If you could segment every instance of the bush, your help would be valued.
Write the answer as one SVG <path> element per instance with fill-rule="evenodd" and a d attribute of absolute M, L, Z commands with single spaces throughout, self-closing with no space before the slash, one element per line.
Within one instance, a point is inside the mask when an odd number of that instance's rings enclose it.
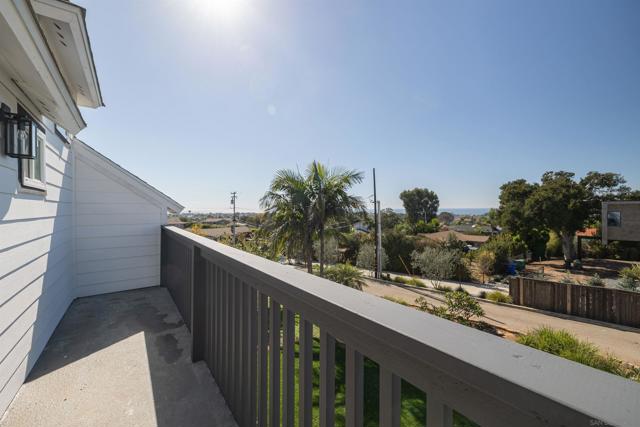
<path fill-rule="evenodd" d="M 598 369 L 611 373 L 629 378 L 635 377 L 637 372 L 623 364 L 622 362 L 609 355 L 605 355 L 601 354 L 596 346 L 591 343 L 580 340 L 570 333 L 564 330 L 557 330 L 547 327 L 541 327 L 519 337 L 517 341 L 522 344 Z"/>
<path fill-rule="evenodd" d="M 434 289 L 444 292 L 453 292 L 454 290 L 449 286 L 438 283 L 434 283 L 433 285 Z"/>
<path fill-rule="evenodd" d="M 621 288 L 626 290 L 640 292 L 640 281 L 634 280 L 633 278 L 625 276 L 618 280 L 618 286 Z"/>
<path fill-rule="evenodd" d="M 498 291 L 492 291 L 487 295 L 487 299 L 498 303 L 511 303 L 513 302 L 512 298 L 508 295 L 502 292 Z"/>
<path fill-rule="evenodd" d="M 375 246 L 373 243 L 364 243 L 360 248 L 358 252 L 356 263 L 358 267 L 372 271 L 374 271 L 376 266 L 375 263 L 376 259 Z M 388 258 L 384 249 L 382 246 L 381 251 L 381 265 L 383 269 L 388 262 Z"/>
<path fill-rule="evenodd" d="M 478 298 L 485 299 L 487 298 L 487 292 L 483 290 L 484 291 L 480 291 L 478 295 Z"/>
<path fill-rule="evenodd" d="M 476 259 L 481 256 L 482 252 L 491 252 L 495 258 L 493 268 L 493 272 L 502 274 L 506 273 L 508 263 L 511 258 L 525 254 L 527 249 L 525 244 L 519 238 L 508 233 L 502 233 L 491 238 L 488 242 L 483 245 L 476 255 Z"/>
<path fill-rule="evenodd" d="M 396 272 L 404 272 L 410 274 L 412 273 L 408 270 L 411 265 L 411 254 L 416 248 L 416 240 L 414 236 L 410 236 L 405 233 L 396 227 L 395 229 L 383 232 L 382 239 L 382 245 L 388 257 L 388 270 Z"/>
<path fill-rule="evenodd" d="M 468 269 L 463 259 L 463 254 L 458 251 L 453 251 L 441 248 L 435 248 L 427 247 L 421 252 L 414 252 L 412 255 L 412 265 L 421 271 L 424 277 L 428 278 L 434 286 L 443 280 L 457 279 L 458 280 L 465 280 L 469 275 Z"/>
<path fill-rule="evenodd" d="M 472 317 L 480 317 L 484 315 L 484 311 L 477 301 L 467 293 L 457 291 L 445 293 L 445 306 L 436 306 L 429 304 L 424 297 L 420 297 L 416 301 L 420 309 L 443 318 L 463 324 L 470 325 Z"/>
<path fill-rule="evenodd" d="M 603 279 L 596 273 L 585 282 L 586 285 L 591 286 L 600 287 L 604 287 L 605 283 Z"/>
<path fill-rule="evenodd" d="M 563 255 L 562 248 L 562 242 L 558 234 L 552 231 L 549 235 L 549 239 L 546 245 L 546 253 L 547 257 L 559 257 Z"/>
<path fill-rule="evenodd" d="M 620 276 L 623 277 L 627 277 L 636 281 L 640 281 L 640 264 L 634 264 L 633 266 L 624 268 L 620 272 Z"/>
<path fill-rule="evenodd" d="M 483 284 L 485 281 L 485 276 L 490 276 L 493 272 L 495 267 L 496 261 L 496 257 L 494 253 L 490 251 L 486 250 L 481 250 L 477 255 L 475 260 L 478 267 L 480 271 L 483 275 Z"/>
<path fill-rule="evenodd" d="M 325 268 L 324 277 L 335 282 L 358 290 L 362 290 L 363 286 L 366 286 L 362 272 L 357 268 L 349 264 L 336 264 Z"/>
<path fill-rule="evenodd" d="M 576 282 L 571 276 L 570 274 L 566 274 L 560 279 L 560 283 L 567 284 L 575 284 Z"/>

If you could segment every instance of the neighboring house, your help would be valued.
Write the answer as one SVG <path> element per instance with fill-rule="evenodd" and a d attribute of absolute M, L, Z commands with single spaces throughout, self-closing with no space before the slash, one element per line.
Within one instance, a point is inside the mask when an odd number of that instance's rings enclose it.
<path fill-rule="evenodd" d="M 180 211 L 182 206 L 73 137 L 86 126 L 78 106 L 95 108 L 103 105 L 84 19 L 85 12 L 82 8 L 61 0 L 1 0 L 0 5 L 0 101 L 3 111 L 0 130 L 0 415 L 4 412 L 32 368 L 71 301 L 78 297 L 160 284 L 160 225 L 166 223 L 167 210 Z M 11 157 L 31 154 L 33 159 Z"/>
<path fill-rule="evenodd" d="M 422 237 L 439 243 L 446 242 L 450 235 L 452 235 L 459 240 L 465 243 L 474 247 L 478 247 L 485 243 L 489 240 L 490 236 L 480 235 L 474 235 L 461 233 L 453 230 L 448 230 L 432 233 L 422 233 L 418 235 Z"/>
<path fill-rule="evenodd" d="M 610 201 L 602 203 L 602 238 L 603 244 L 607 244 L 612 241 L 627 241 L 640 242 L 640 201 Z"/>

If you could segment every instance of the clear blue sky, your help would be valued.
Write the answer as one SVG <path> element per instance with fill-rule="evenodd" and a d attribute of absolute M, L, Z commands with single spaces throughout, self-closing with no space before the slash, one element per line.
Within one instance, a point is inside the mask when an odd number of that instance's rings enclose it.
<path fill-rule="evenodd" d="M 106 108 L 83 111 L 89 126 L 78 137 L 191 209 L 229 210 L 229 191 L 238 191 L 241 210 L 255 210 L 276 169 L 304 167 L 313 160 L 366 171 L 366 181 L 355 192 L 366 197 L 372 194 L 371 167 L 377 168 L 379 195 L 384 207 L 400 207 L 399 191 L 423 185 L 437 192 L 444 207 L 496 207 L 499 185 L 520 177 L 536 181 L 544 171 L 561 169 L 583 174 L 589 170 L 621 172 L 635 188 L 640 186 L 640 0 L 506 1 L 254 0 L 76 0 L 87 9 L 87 20 Z"/>

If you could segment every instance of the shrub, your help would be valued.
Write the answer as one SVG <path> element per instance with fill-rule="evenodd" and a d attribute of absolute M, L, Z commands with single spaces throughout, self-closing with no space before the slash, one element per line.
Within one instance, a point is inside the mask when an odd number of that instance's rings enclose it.
<path fill-rule="evenodd" d="M 482 299 L 486 299 L 487 297 L 487 292 L 483 290 L 479 292 L 478 297 Z"/>
<path fill-rule="evenodd" d="M 502 233 L 493 237 L 486 243 L 482 246 L 479 252 L 490 252 L 495 256 L 495 260 L 493 268 L 493 272 L 498 273 L 505 273 L 508 262 L 512 258 L 526 253 L 526 245 L 519 238 L 508 233 Z M 478 252 L 476 259 L 481 255 Z"/>
<path fill-rule="evenodd" d="M 549 239 L 546 245 L 546 253 L 547 257 L 557 257 L 562 256 L 562 242 L 558 234 L 552 231 L 549 235 Z"/>
<path fill-rule="evenodd" d="M 636 281 L 640 281 L 640 264 L 634 264 L 633 266 L 624 268 L 620 272 L 620 276 L 623 277 L 627 277 Z"/>
<path fill-rule="evenodd" d="M 591 286 L 600 287 L 604 287 L 605 283 L 603 279 L 596 273 L 585 282 L 586 285 Z"/>
<path fill-rule="evenodd" d="M 508 295 L 502 292 L 498 291 L 492 291 L 487 295 L 487 299 L 495 302 L 502 303 L 513 303 L 512 298 Z"/>
<path fill-rule="evenodd" d="M 376 266 L 375 263 L 376 259 L 375 246 L 373 243 L 364 243 L 360 248 L 357 255 L 356 264 L 358 267 L 372 271 L 374 271 Z M 385 267 L 388 261 L 388 258 L 384 249 L 382 246 L 381 251 L 381 262 L 382 268 L 386 268 Z"/>
<path fill-rule="evenodd" d="M 453 292 L 453 289 L 449 286 L 438 283 L 434 283 L 433 285 L 434 289 L 444 292 Z"/>
<path fill-rule="evenodd" d="M 385 250 L 388 257 L 388 268 L 390 271 L 411 273 L 408 269 L 411 263 L 411 254 L 416 248 L 416 240 L 414 236 L 409 236 L 398 228 L 383 232 L 382 239 L 382 245 Z"/>
<path fill-rule="evenodd" d="M 415 278 L 409 278 L 408 280 L 407 278 L 406 284 L 413 286 L 420 287 L 426 287 L 426 286 L 422 280 Z"/>
<path fill-rule="evenodd" d="M 363 286 L 366 286 L 362 272 L 357 268 L 349 264 L 337 264 L 325 268 L 324 277 L 328 279 L 341 284 L 358 290 L 362 290 Z"/>
<path fill-rule="evenodd" d="M 427 247 L 421 252 L 414 252 L 412 256 L 412 265 L 421 271 L 424 277 L 428 278 L 434 286 L 443 280 L 454 279 L 463 280 L 468 277 L 468 268 L 464 262 L 462 253 L 458 251 L 453 251 L 441 248 L 435 248 Z"/>
<path fill-rule="evenodd" d="M 456 291 L 445 293 L 445 305 L 441 306 L 436 306 L 429 304 L 425 298 L 421 297 L 416 300 L 416 302 L 422 311 L 426 311 L 437 316 L 466 325 L 470 325 L 472 317 L 480 317 L 484 315 L 484 311 L 477 301 L 467 293 Z"/>
<path fill-rule="evenodd" d="M 618 286 L 623 289 L 633 291 L 640 292 L 640 281 L 634 280 L 633 278 L 625 276 L 618 280 Z"/>
<path fill-rule="evenodd" d="M 480 271 L 483 275 L 483 283 L 485 282 L 484 277 L 492 274 L 494 270 L 496 262 L 496 257 L 494 253 L 490 251 L 486 250 L 481 250 L 477 255 L 475 260 L 478 267 Z"/>
<path fill-rule="evenodd" d="M 598 369 L 621 376 L 630 377 L 637 375 L 633 370 L 626 366 L 620 361 L 609 355 L 603 355 L 596 346 L 589 342 L 580 340 L 570 333 L 564 330 L 557 330 L 547 327 L 541 327 L 521 336 L 517 340 L 519 343 Z"/>

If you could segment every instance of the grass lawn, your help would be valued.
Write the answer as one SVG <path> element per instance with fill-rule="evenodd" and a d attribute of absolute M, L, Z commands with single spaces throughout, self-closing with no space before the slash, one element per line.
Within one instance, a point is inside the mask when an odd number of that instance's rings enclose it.
<path fill-rule="evenodd" d="M 426 394 L 406 381 L 402 381 L 401 394 L 401 423 L 402 427 L 425 426 L 426 422 Z M 370 427 L 379 426 L 379 366 L 374 362 L 365 357 L 364 366 L 364 427 Z M 346 403 L 345 380 L 346 355 L 344 345 L 336 341 L 335 406 L 335 426 L 344 426 L 346 422 L 345 403 Z M 319 411 L 320 345 L 319 328 L 314 326 L 313 336 L 313 425 L 319 425 Z M 295 425 L 298 426 L 298 373 L 299 368 L 298 319 L 296 316 L 295 363 Z M 477 427 L 477 425 L 460 414 L 454 412 L 454 427 Z M 281 382 L 281 391 L 284 386 Z M 282 364 L 280 370 L 282 374 Z"/>

